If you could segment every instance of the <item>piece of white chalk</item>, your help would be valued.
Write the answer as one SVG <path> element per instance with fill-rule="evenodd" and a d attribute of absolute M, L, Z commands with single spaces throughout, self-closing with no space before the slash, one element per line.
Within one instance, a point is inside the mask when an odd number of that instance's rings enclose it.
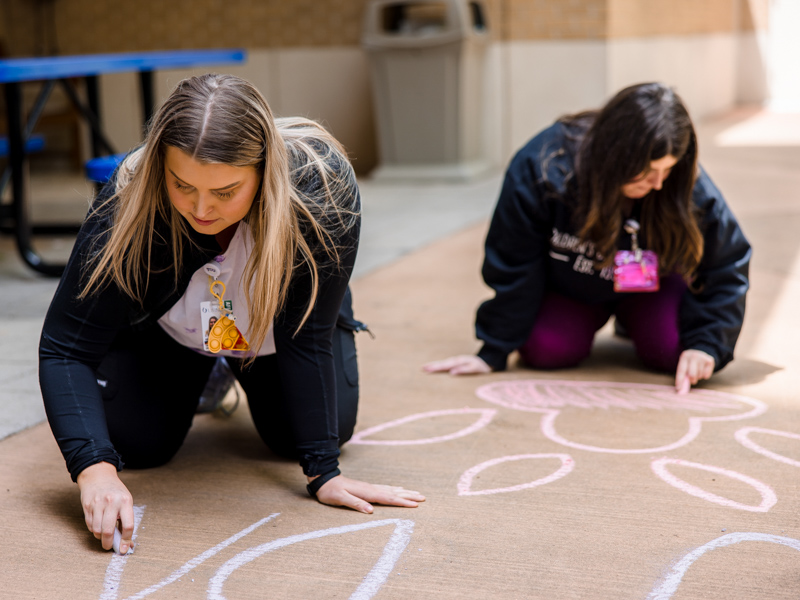
<path fill-rule="evenodd" d="M 112 544 L 112 548 L 115 553 L 119 554 L 120 552 L 121 534 L 118 528 L 115 528 L 114 533 Z M 132 554 L 134 550 L 133 546 L 130 546 L 126 555 Z"/>

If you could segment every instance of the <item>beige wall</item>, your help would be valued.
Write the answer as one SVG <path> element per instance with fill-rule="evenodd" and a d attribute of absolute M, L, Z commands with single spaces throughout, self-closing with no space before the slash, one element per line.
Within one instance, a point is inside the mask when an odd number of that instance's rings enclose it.
<path fill-rule="evenodd" d="M 742 101 L 759 103 L 767 94 L 763 49 L 770 0 L 485 0 L 492 40 L 487 55 L 482 134 L 486 156 L 497 165 L 502 165 L 518 145 L 561 113 L 599 105 L 621 86 L 644 80 L 663 80 L 681 92 L 696 119 L 706 117 Z M 113 0 L 53 0 L 57 28 L 54 40 L 42 39 L 36 24 L 41 4 L 24 0 L 0 1 L 0 34 L 10 55 L 30 55 L 56 40 L 61 54 L 211 47 L 245 47 L 250 55 L 246 66 L 222 68 L 252 80 L 261 88 L 277 115 L 299 114 L 324 121 L 350 150 L 361 173 L 368 171 L 378 162 L 368 58 L 360 47 L 361 18 L 368 0 L 139 0 L 130 3 Z M 103 76 L 102 89 L 106 119 L 112 138 L 123 148 L 139 141 L 138 104 L 135 79 L 129 75 Z M 190 71 L 173 71 L 159 74 L 157 92 L 162 98 L 172 84 Z"/>

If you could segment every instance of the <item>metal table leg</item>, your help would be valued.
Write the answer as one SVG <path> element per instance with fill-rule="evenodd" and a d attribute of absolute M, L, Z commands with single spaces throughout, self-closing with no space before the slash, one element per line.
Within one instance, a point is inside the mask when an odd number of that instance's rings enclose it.
<path fill-rule="evenodd" d="M 21 257 L 26 264 L 33 269 L 48 276 L 60 276 L 64 269 L 64 265 L 46 263 L 34 250 L 31 245 L 31 227 L 25 200 L 26 196 L 24 171 L 25 157 L 22 116 L 22 108 L 20 84 L 14 82 L 5 84 L 5 95 L 7 111 L 9 146 L 9 163 L 11 171 L 12 200 L 11 211 L 15 233 L 16 244 Z"/>

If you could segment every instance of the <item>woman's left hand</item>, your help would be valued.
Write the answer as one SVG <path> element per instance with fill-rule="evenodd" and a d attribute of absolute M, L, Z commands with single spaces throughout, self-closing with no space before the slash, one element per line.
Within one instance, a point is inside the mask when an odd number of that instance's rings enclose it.
<path fill-rule="evenodd" d="M 679 360 L 676 373 L 675 385 L 677 393 L 688 393 L 692 385 L 696 385 L 701 380 L 710 378 L 713 373 L 715 365 L 715 361 L 713 357 L 703 351 L 694 349 L 682 351 Z"/>
<path fill-rule="evenodd" d="M 318 490 L 316 496 L 321 503 L 333 506 L 344 506 L 370 515 L 373 511 L 372 503 L 394 506 L 407 507 L 417 507 L 419 502 L 425 501 L 425 497 L 418 492 L 395 486 L 372 484 L 338 475 L 327 482 Z"/>

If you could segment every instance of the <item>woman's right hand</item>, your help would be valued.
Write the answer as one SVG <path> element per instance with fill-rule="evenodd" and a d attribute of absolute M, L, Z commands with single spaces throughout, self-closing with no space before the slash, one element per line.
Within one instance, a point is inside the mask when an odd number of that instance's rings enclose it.
<path fill-rule="evenodd" d="M 475 355 L 460 355 L 441 360 L 428 363 L 423 366 L 423 370 L 430 373 L 443 372 L 447 372 L 452 375 L 483 374 L 492 372 L 492 368 L 482 359 Z"/>
<path fill-rule="evenodd" d="M 120 479 L 114 466 L 104 461 L 87 467 L 78 475 L 77 480 L 81 495 L 81 501 L 88 529 L 96 538 L 101 540 L 103 549 L 108 550 L 112 548 L 114 533 L 118 521 L 121 523 L 119 553 L 125 555 L 133 546 L 132 539 L 134 527 L 133 502 L 130 492 Z"/>

